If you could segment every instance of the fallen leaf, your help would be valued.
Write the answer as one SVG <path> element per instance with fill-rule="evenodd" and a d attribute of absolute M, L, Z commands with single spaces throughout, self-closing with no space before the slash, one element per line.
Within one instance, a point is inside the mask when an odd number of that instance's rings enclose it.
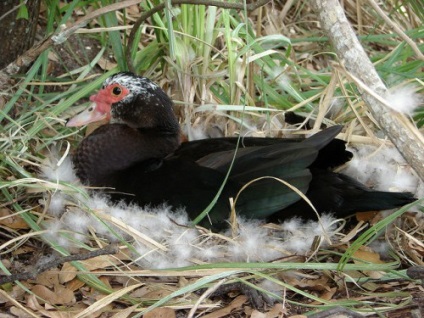
<path fill-rule="evenodd" d="M 26 307 L 31 309 L 34 310 L 38 310 L 42 309 L 42 307 L 38 302 L 37 298 L 34 294 L 30 294 L 26 300 Z"/>
<path fill-rule="evenodd" d="M 29 227 L 28 225 L 19 214 L 15 213 L 14 213 L 10 210 L 6 208 L 1 208 L 0 211 L 0 224 L 12 229 L 28 229 Z"/>
<path fill-rule="evenodd" d="M 331 288 L 327 291 L 323 292 L 319 297 L 324 300 L 331 300 L 338 289 L 335 287 L 332 288 Z M 310 303 L 313 305 L 322 304 L 322 302 L 318 301 L 314 301 Z"/>
<path fill-rule="evenodd" d="M 108 311 L 110 307 L 112 307 L 111 303 L 117 300 L 124 295 L 129 293 L 133 290 L 141 286 L 141 284 L 136 284 L 136 285 L 125 287 L 115 291 L 110 294 L 106 295 L 79 313 L 76 317 L 93 317 L 97 314 Z"/>
<path fill-rule="evenodd" d="M 77 278 L 75 278 L 66 284 L 66 287 L 70 290 L 74 292 L 78 290 L 85 285 L 85 283 Z"/>
<path fill-rule="evenodd" d="M 60 271 L 59 276 L 59 282 L 62 284 L 68 282 L 72 280 L 76 277 L 77 270 L 71 263 L 67 262 L 65 263 L 64 263 Z"/>
<path fill-rule="evenodd" d="M 241 296 L 236 297 L 230 304 L 225 307 L 215 311 L 202 317 L 203 318 L 215 318 L 226 317 L 231 314 L 232 311 L 242 308 L 243 304 L 247 302 L 248 298 L 244 295 L 239 295 Z"/>
<path fill-rule="evenodd" d="M 119 263 L 119 261 L 116 257 L 109 255 L 102 255 L 86 260 L 80 261 L 86 268 L 89 271 L 106 268 L 115 265 Z M 72 280 L 76 277 L 77 271 L 75 267 L 70 263 L 68 262 L 63 264 L 62 268 L 59 275 L 59 280 L 62 284 Z"/>
<path fill-rule="evenodd" d="M 378 253 L 374 252 L 370 249 L 367 250 L 363 247 L 359 249 L 353 254 L 355 264 L 356 263 L 362 263 L 360 260 L 364 260 L 364 261 L 373 263 L 378 264 L 384 264 L 384 262 L 380 259 L 380 255 Z M 359 259 L 359 260 L 355 260 L 355 259 Z"/>
<path fill-rule="evenodd" d="M 106 58 L 101 57 L 97 63 L 102 69 L 108 71 L 116 67 L 117 65 L 117 63 L 113 62 Z"/>
<path fill-rule="evenodd" d="M 130 315 L 136 310 L 139 305 L 140 304 L 137 304 L 132 306 L 121 310 L 117 313 L 112 316 L 111 318 L 126 318 Z"/>
<path fill-rule="evenodd" d="M 354 263 L 359 264 L 357 263 L 361 264 L 363 263 L 361 260 L 372 263 L 377 264 L 384 264 L 384 263 L 380 258 L 380 254 L 377 253 L 373 251 L 367 247 L 361 247 L 360 249 L 356 251 L 353 255 L 354 261 Z M 384 273 L 385 272 L 368 270 L 369 271 L 363 271 L 367 276 L 372 278 L 377 279 L 381 278 L 384 274 Z"/>
<path fill-rule="evenodd" d="M 53 291 L 46 287 L 42 285 L 36 285 L 32 287 L 31 291 L 39 297 L 41 298 L 40 302 L 42 303 L 46 302 L 52 305 L 57 305 L 62 304 L 64 305 L 76 302 L 74 295 L 72 291 L 63 286 L 58 284 L 58 285 L 54 286 L 54 291 Z"/>
<path fill-rule="evenodd" d="M 161 307 L 163 308 L 156 308 L 153 310 L 143 315 L 143 318 L 174 318 L 176 317 L 175 310 L 165 307 Z"/>
<path fill-rule="evenodd" d="M 359 221 L 368 222 L 374 218 L 379 212 L 380 211 L 368 211 L 366 212 L 357 212 L 355 215 L 357 220 Z"/>
<path fill-rule="evenodd" d="M 138 16 L 140 12 L 140 9 L 138 5 L 130 5 L 132 6 L 128 6 L 126 9 L 128 13 L 129 14 L 134 16 Z"/>
<path fill-rule="evenodd" d="M 253 311 L 250 317 L 253 318 L 265 318 L 267 317 L 265 313 L 262 313 L 257 310 L 253 310 Z"/>
<path fill-rule="evenodd" d="M 16 249 L 17 250 L 12 251 L 12 255 L 16 256 L 18 255 L 30 253 L 34 253 L 34 252 L 36 249 L 35 248 L 31 246 L 23 245 Z"/>
<path fill-rule="evenodd" d="M 286 316 L 287 315 L 287 311 L 283 304 L 279 303 L 276 303 L 273 307 L 272 309 L 267 312 L 267 318 L 272 318 L 276 317 L 281 318 Z"/>
<path fill-rule="evenodd" d="M 36 283 L 37 284 L 45 286 L 51 288 L 59 284 L 59 273 L 58 269 L 54 269 L 43 272 L 37 276 L 35 281 Z"/>
<path fill-rule="evenodd" d="M 30 318 L 33 318 L 34 316 L 28 313 L 24 310 L 20 308 L 13 306 L 10 308 L 10 312 L 13 316 L 10 317 Z"/>
<path fill-rule="evenodd" d="M 131 298 L 132 297 L 147 299 L 151 300 L 160 299 L 174 292 L 178 289 L 176 286 L 173 286 L 165 284 L 155 284 L 157 285 L 145 286 L 139 288 L 130 294 Z"/>

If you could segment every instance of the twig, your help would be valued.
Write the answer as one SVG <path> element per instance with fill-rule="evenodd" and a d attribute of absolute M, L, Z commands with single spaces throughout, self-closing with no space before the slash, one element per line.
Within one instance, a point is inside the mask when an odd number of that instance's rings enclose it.
<path fill-rule="evenodd" d="M 12 275 L 0 277 L 0 285 L 11 282 L 31 279 L 35 279 L 39 274 L 47 270 L 58 266 L 66 262 L 86 260 L 92 258 L 102 255 L 111 255 L 115 254 L 119 252 L 119 248 L 115 245 L 108 245 L 107 247 L 93 251 L 82 254 L 73 255 L 61 257 L 50 259 L 47 262 L 45 257 L 39 260 L 32 270 L 26 272 L 13 274 Z"/>
<path fill-rule="evenodd" d="M 170 4 L 175 5 L 188 4 L 214 6 L 219 7 L 227 9 L 232 9 L 252 11 L 262 6 L 271 1 L 272 0 L 260 0 L 245 5 L 244 3 L 234 3 L 222 1 L 208 0 L 172 0 Z M 136 73 L 136 71 L 132 63 L 131 56 L 131 50 L 134 41 L 135 35 L 137 31 L 143 22 L 154 14 L 164 9 L 167 3 L 161 3 L 150 10 L 142 14 L 134 24 L 128 39 L 126 53 L 126 57 L 127 65 L 130 71 Z"/>

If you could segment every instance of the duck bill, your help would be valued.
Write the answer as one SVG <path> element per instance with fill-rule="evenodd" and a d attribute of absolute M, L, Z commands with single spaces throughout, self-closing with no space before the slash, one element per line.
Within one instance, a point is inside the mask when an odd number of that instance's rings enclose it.
<path fill-rule="evenodd" d="M 89 124 L 90 123 L 100 121 L 108 118 L 109 117 L 107 112 L 101 111 L 97 108 L 99 108 L 96 102 L 94 102 L 90 104 L 90 105 L 87 109 L 70 119 L 66 124 L 67 127 L 77 127 Z"/>

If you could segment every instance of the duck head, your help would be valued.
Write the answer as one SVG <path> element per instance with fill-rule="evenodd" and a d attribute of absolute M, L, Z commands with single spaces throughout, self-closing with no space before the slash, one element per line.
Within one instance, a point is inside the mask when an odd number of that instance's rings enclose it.
<path fill-rule="evenodd" d="M 69 127 L 75 127 L 84 125 L 106 119 L 112 124 L 124 124 L 132 128 L 141 129 L 150 129 L 174 132 L 179 130 L 178 122 L 173 112 L 173 103 L 167 94 L 156 84 L 147 78 L 139 76 L 129 72 L 120 72 L 106 79 L 98 93 L 89 97 L 92 102 L 86 110 L 69 120 L 66 125 Z"/>
<path fill-rule="evenodd" d="M 95 186 L 115 187 L 118 179 L 125 177 L 125 171 L 131 166 L 153 160 L 160 160 L 175 150 L 180 145 L 180 130 L 178 121 L 173 111 L 173 104 L 171 100 L 160 87 L 148 79 L 128 72 L 120 72 L 106 79 L 98 93 L 90 97 L 91 105 L 84 111 L 68 121 L 67 126 L 72 127 L 79 126 L 105 119 L 109 120 L 108 124 L 100 126 L 82 140 L 73 156 L 73 162 L 77 175 L 84 184 Z"/>

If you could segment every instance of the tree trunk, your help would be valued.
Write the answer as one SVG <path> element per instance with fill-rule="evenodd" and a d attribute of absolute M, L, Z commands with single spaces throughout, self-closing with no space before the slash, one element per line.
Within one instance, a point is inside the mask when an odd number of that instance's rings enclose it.
<path fill-rule="evenodd" d="M 14 60 L 33 45 L 36 31 L 40 5 L 40 0 L 29 0 L 25 3 L 28 10 L 28 19 L 17 19 L 18 7 L 21 1 L 17 0 L 0 0 L 0 21 L 1 25 L 0 32 L 0 38 L 2 42 L 0 46 L 0 70 Z"/>

